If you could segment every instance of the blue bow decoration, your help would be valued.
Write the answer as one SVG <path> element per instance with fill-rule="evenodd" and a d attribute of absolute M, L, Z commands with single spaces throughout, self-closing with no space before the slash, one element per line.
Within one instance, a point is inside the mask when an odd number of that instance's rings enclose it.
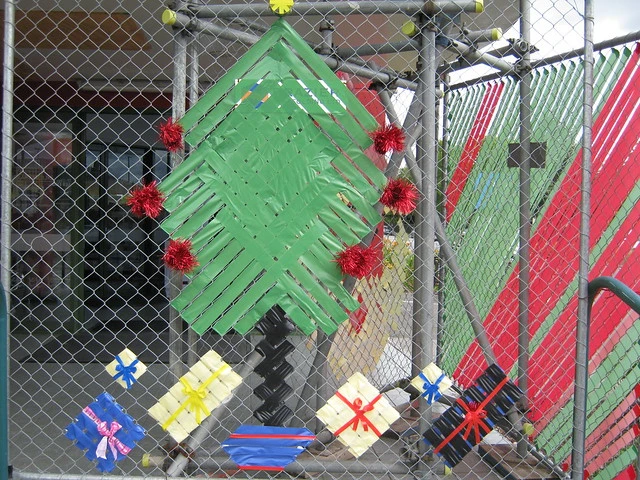
<path fill-rule="evenodd" d="M 134 375 L 138 369 L 134 366 L 138 363 L 138 359 L 134 360 L 130 365 L 125 365 L 119 355 L 116 355 L 115 358 L 118 363 L 115 368 L 117 373 L 112 377 L 117 380 L 120 376 L 126 384 L 127 389 L 131 388 L 132 384 L 137 381 Z"/>
<path fill-rule="evenodd" d="M 442 395 L 439 390 L 439 386 L 443 379 L 445 378 L 445 374 L 443 373 L 438 377 L 434 383 L 431 383 L 429 379 L 420 371 L 419 376 L 424 382 L 423 387 L 424 391 L 421 396 L 424 397 L 428 404 L 432 404 L 439 399 Z"/>

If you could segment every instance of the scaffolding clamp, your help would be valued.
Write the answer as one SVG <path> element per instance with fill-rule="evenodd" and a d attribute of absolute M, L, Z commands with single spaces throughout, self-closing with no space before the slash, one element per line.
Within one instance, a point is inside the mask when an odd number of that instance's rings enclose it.
<path fill-rule="evenodd" d="M 518 39 L 512 38 L 507 40 L 510 43 L 515 54 L 521 56 L 526 55 L 524 54 L 529 53 L 529 54 L 538 52 L 540 50 L 536 46 L 527 41 L 523 39 Z"/>

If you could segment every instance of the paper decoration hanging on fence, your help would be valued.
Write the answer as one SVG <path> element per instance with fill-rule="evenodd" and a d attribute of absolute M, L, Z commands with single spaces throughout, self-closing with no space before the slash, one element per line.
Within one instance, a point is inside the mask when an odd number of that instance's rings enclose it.
<path fill-rule="evenodd" d="M 85 458 L 97 462 L 97 469 L 102 472 L 111 472 L 115 467 L 115 463 L 125 458 L 136 445 L 145 435 L 144 429 L 135 423 L 132 417 L 126 414 L 120 405 L 107 393 L 103 393 L 84 409 L 66 429 L 65 436 L 74 442 L 78 448 L 85 451 Z"/>
<path fill-rule="evenodd" d="M 361 303 L 360 309 L 351 314 L 350 321 L 342 324 L 334 337 L 328 359 L 330 365 L 337 381 L 342 381 L 357 372 L 367 376 L 375 369 L 389 339 L 398 330 L 403 314 L 403 303 L 407 293 L 405 289 L 407 260 L 413 256 L 408 235 L 401 221 L 396 225 L 398 232 L 394 240 L 383 238 L 383 266 L 379 276 L 369 276 L 356 282 L 355 290 Z"/>
<path fill-rule="evenodd" d="M 292 332 L 295 328 L 281 308 L 277 307 L 270 310 L 256 325 L 256 330 L 265 337 L 256 345 L 255 349 L 264 359 L 254 368 L 254 372 L 265 380 L 254 389 L 254 394 L 264 402 L 255 410 L 253 416 L 265 425 L 270 426 L 282 426 L 293 415 L 293 411 L 284 403 L 293 392 L 293 388 L 286 383 L 286 378 L 294 371 L 294 367 L 287 360 L 287 356 L 295 350 L 295 346 L 290 342 L 286 340 L 286 336 Z"/>
<path fill-rule="evenodd" d="M 316 437 L 312 432 L 304 428 L 294 428 L 259 426 L 241 426 L 222 443 L 222 447 L 238 465 L 241 470 L 257 470 L 280 471 L 295 460 Z"/>
<path fill-rule="evenodd" d="M 338 390 L 316 414 L 319 419 L 324 422 L 326 426 L 348 449 L 355 457 L 359 457 L 379 439 L 380 435 L 386 431 L 392 423 L 401 416 L 398 412 L 376 388 L 372 386 L 362 374 L 356 373 Z"/>
<path fill-rule="evenodd" d="M 186 133 L 185 142 L 192 147 L 189 155 L 158 187 L 167 196 L 163 207 L 170 213 L 160 226 L 173 237 L 191 241 L 199 265 L 189 274 L 191 281 L 171 303 L 196 332 L 202 333 L 210 327 L 222 335 L 232 329 L 246 334 L 269 309 L 278 304 L 304 333 L 309 334 L 318 328 L 332 334 L 359 304 L 344 287 L 336 256 L 348 246 L 357 245 L 382 220 L 375 207 L 387 179 L 363 152 L 373 143 L 369 135 L 377 126 L 376 120 L 284 19 L 278 19 L 271 28 L 179 121 Z"/>
<path fill-rule="evenodd" d="M 163 429 L 168 432 L 178 442 L 182 441 L 214 410 L 229 397 L 234 389 L 242 382 L 242 378 L 214 351 L 209 351 L 185 374 L 179 380 L 156 404 L 149 409 L 149 414 L 160 423 Z"/>
<path fill-rule="evenodd" d="M 411 385 L 421 392 L 421 396 L 426 400 L 428 404 L 432 404 L 436 401 L 452 386 L 452 382 L 438 366 L 433 363 L 430 363 L 424 368 L 422 372 L 412 380 Z"/>
<path fill-rule="evenodd" d="M 146 372 L 147 368 L 145 364 L 141 362 L 133 352 L 126 347 L 123 351 L 116 355 L 114 360 L 105 367 L 106 370 L 118 384 L 127 389 L 131 388 L 140 376 Z"/>
<path fill-rule="evenodd" d="M 457 399 L 455 404 L 444 412 L 423 435 L 426 442 L 431 444 L 434 448 L 434 453 L 441 455 L 450 467 L 457 465 L 485 435 L 491 431 L 498 420 L 507 414 L 508 410 L 512 407 L 522 394 L 520 390 L 504 373 L 498 366 L 493 364 L 477 379 L 475 384 L 463 392 L 462 396 Z"/>

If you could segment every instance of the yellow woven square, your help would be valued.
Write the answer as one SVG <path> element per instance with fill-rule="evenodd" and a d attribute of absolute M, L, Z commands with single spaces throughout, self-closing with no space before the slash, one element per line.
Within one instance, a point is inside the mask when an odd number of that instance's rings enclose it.
<path fill-rule="evenodd" d="M 209 351 L 153 406 L 149 410 L 149 414 L 160 423 L 163 429 L 170 433 L 177 442 L 181 442 L 207 417 L 222 403 L 231 395 L 233 390 L 242 382 L 242 378 L 214 351 Z"/>

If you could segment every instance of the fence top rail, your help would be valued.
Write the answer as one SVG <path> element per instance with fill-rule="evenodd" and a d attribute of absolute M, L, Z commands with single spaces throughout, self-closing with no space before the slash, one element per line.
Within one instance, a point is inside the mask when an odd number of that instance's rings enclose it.
<path fill-rule="evenodd" d="M 532 61 L 530 66 L 534 69 L 550 65 L 564 61 L 580 57 L 584 54 L 584 46 L 561 54 L 555 55 L 542 59 Z M 636 31 L 631 33 L 608 40 L 594 44 L 594 51 L 597 52 L 610 48 L 619 47 L 632 42 L 640 41 L 640 31 Z M 466 88 L 500 78 L 505 75 L 500 72 L 492 73 L 470 80 L 450 85 L 449 88 L 450 91 Z"/>
<path fill-rule="evenodd" d="M 361 14 L 365 15 L 372 14 L 384 14 L 403 13 L 410 15 L 421 13 L 432 15 L 443 13 L 447 14 L 472 13 L 481 13 L 484 9 L 483 0 L 434 0 L 420 1 L 408 0 L 398 1 L 376 0 L 366 0 L 355 2 L 344 2 L 340 1 L 326 2 L 295 2 L 291 11 L 290 15 L 306 15 Z M 271 10 L 267 3 L 254 4 L 202 5 L 191 5 L 185 8 L 200 18 L 218 18 L 244 16 L 273 16 L 278 14 Z"/>

